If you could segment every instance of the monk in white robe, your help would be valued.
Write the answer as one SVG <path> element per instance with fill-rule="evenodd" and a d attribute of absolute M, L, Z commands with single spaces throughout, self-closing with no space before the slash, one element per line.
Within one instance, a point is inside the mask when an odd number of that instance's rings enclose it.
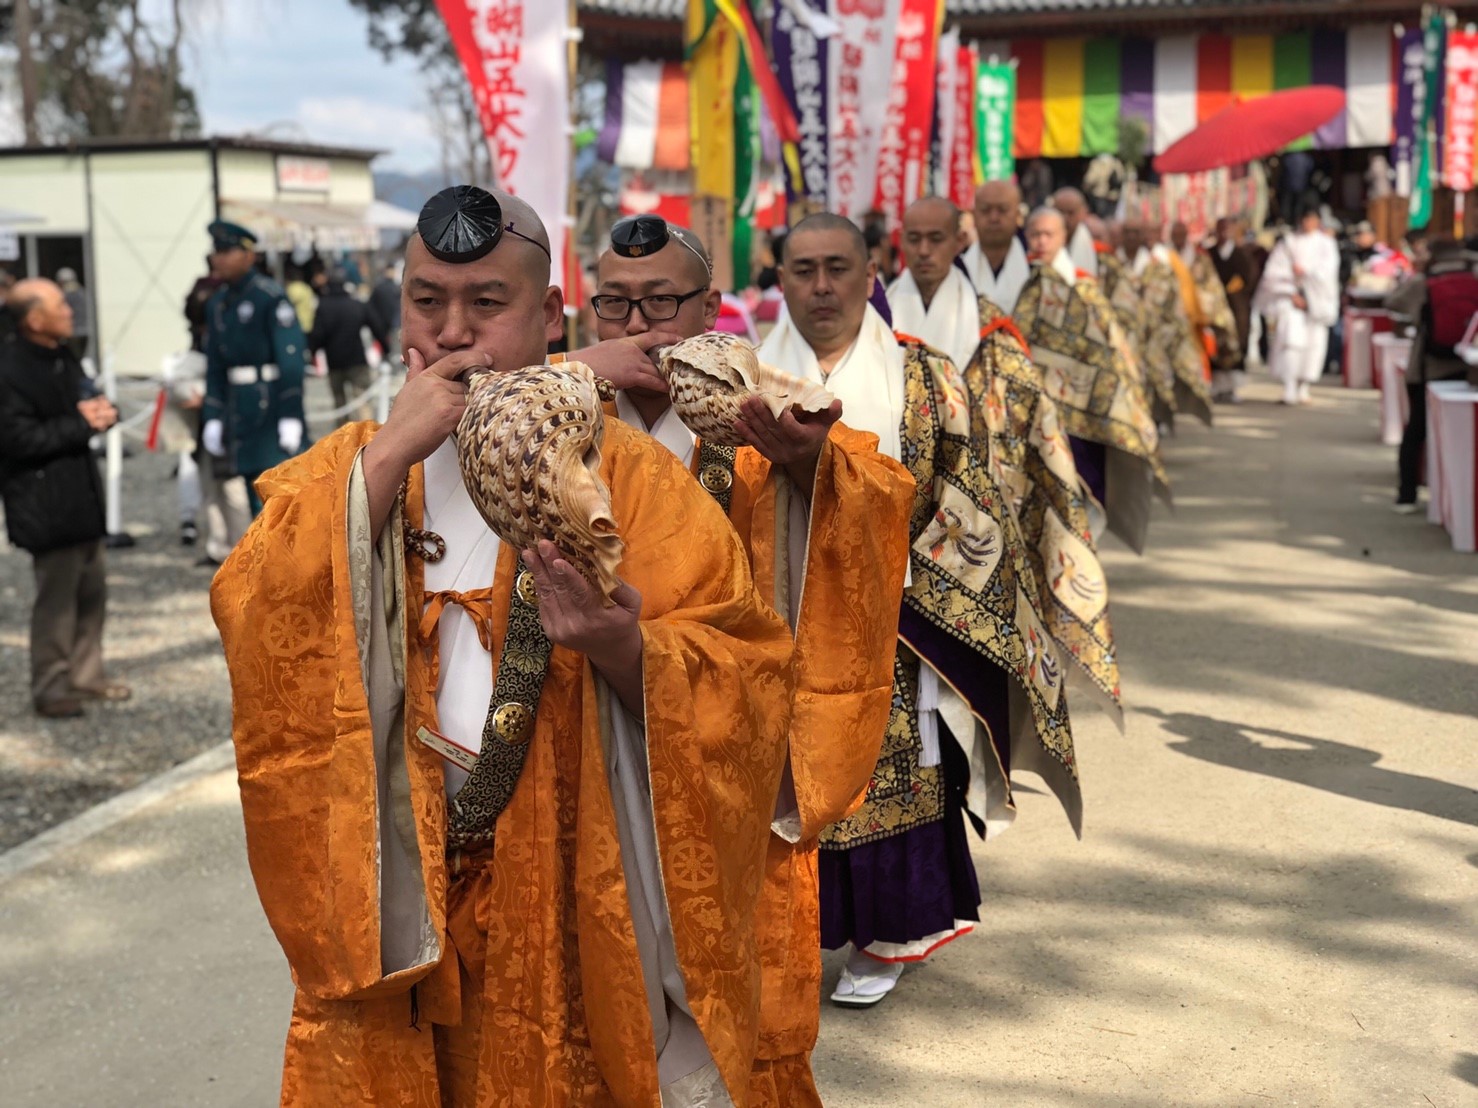
<path fill-rule="evenodd" d="M 1079 189 L 1069 187 L 1057 190 L 1053 195 L 1051 205 L 1062 214 L 1067 230 L 1067 249 L 1074 266 L 1096 279 L 1099 271 L 1098 253 L 1092 233 L 1086 222 L 1090 212 L 1086 197 Z"/>
<path fill-rule="evenodd" d="M 1020 237 L 1022 196 L 1019 187 L 1012 181 L 990 181 L 978 187 L 974 196 L 973 211 L 976 241 L 962 256 L 967 273 L 977 293 L 1010 314 L 1022 289 L 1030 276 L 1030 266 Z"/>
<path fill-rule="evenodd" d="M 1284 235 L 1269 255 L 1254 300 L 1254 309 L 1268 320 L 1272 329 L 1268 368 L 1284 385 L 1283 403 L 1289 405 L 1310 403 L 1310 386 L 1321 377 L 1327 357 L 1330 330 L 1338 318 L 1340 295 L 1338 248 L 1333 238 L 1322 229 L 1319 212 L 1311 208 L 1301 216 L 1298 233 Z"/>
<path fill-rule="evenodd" d="M 949 358 L 911 337 L 894 333 L 866 300 L 872 270 L 861 235 L 847 219 L 823 213 L 801 221 L 787 238 L 781 276 L 789 312 L 759 349 L 761 361 L 823 384 L 844 402 L 849 423 L 877 435 L 881 452 L 903 461 L 914 475 L 917 490 L 908 529 L 910 579 L 900 616 L 892 712 L 864 805 L 822 835 L 820 861 L 822 945 L 832 950 L 850 944 L 853 952 L 831 999 L 847 1007 L 876 1004 L 891 991 L 904 967 L 969 930 L 979 918 L 980 888 L 968 853 L 962 806 L 980 831 L 1004 829 L 1011 817 L 1009 773 L 1026 768 L 1042 774 L 1078 824 L 1079 804 L 1061 659 L 1042 622 L 1032 569 L 1012 511 L 971 431 L 970 398 Z"/>

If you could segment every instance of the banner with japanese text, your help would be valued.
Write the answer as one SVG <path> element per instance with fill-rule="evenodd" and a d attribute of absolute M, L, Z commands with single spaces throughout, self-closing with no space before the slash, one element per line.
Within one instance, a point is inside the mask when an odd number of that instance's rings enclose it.
<path fill-rule="evenodd" d="M 792 0 L 778 5 L 771 27 L 771 50 L 781 89 L 790 105 L 798 124 L 801 186 L 799 190 L 788 184 L 790 199 L 804 201 L 824 210 L 828 202 L 829 171 L 828 114 L 828 51 L 826 41 L 818 35 L 815 21 L 818 13 L 824 18 L 828 0 Z"/>
<path fill-rule="evenodd" d="M 1446 57 L 1446 105 L 1444 163 L 1443 178 L 1448 187 L 1462 193 L 1474 188 L 1475 125 L 1478 121 L 1478 33 L 1466 31 L 1451 31 L 1448 35 Z"/>
<path fill-rule="evenodd" d="M 1391 158 L 1396 177 L 1395 188 L 1398 195 L 1410 198 L 1415 171 L 1417 134 L 1423 117 L 1425 80 L 1423 32 L 1420 28 L 1405 29 L 1397 45 L 1395 139 Z"/>
<path fill-rule="evenodd" d="M 1438 180 L 1441 161 L 1437 146 L 1441 128 L 1439 115 L 1444 90 L 1442 67 L 1446 34 L 1445 16 L 1439 11 L 1433 11 L 1425 22 L 1423 53 L 1424 81 L 1419 95 L 1423 105 L 1416 132 L 1415 169 L 1411 194 L 1409 223 L 1412 228 L 1425 228 L 1432 219 L 1432 191 Z"/>
<path fill-rule="evenodd" d="M 563 286 L 569 226 L 570 136 L 568 53 L 568 9 L 565 4 L 518 0 L 436 0 L 470 85 L 491 154 L 495 184 L 529 203 L 544 222 L 551 241 L 552 266 L 551 283 Z"/>
<path fill-rule="evenodd" d="M 891 89 L 880 143 L 874 207 L 884 213 L 890 230 L 901 226 L 904 209 L 926 191 L 929 144 L 937 79 L 936 61 L 943 10 L 942 0 L 902 0 L 895 39 Z"/>
<path fill-rule="evenodd" d="M 941 36 L 937 54 L 933 129 L 931 152 L 931 174 L 930 191 L 935 195 L 950 196 L 950 164 L 953 139 L 956 131 L 957 109 L 954 89 L 957 76 L 956 55 L 959 48 L 959 33 L 957 28 L 952 28 Z"/>
<path fill-rule="evenodd" d="M 976 120 L 975 111 L 976 77 L 979 62 L 977 48 L 961 46 L 955 53 L 956 78 L 954 84 L 957 126 L 953 139 L 950 157 L 950 185 L 948 194 L 955 204 L 962 208 L 972 208 L 975 189 L 981 182 L 976 161 Z"/>
<path fill-rule="evenodd" d="M 879 156 L 892 86 L 895 39 L 903 0 L 833 0 L 831 14 L 838 28 L 827 40 L 828 111 L 830 137 L 830 211 L 850 217 L 860 217 L 872 206 L 877 188 Z"/>
<path fill-rule="evenodd" d="M 1016 68 L 1013 64 L 989 62 L 977 65 L 975 102 L 976 140 L 982 180 L 987 181 L 1010 179 L 1014 174 L 1013 129 L 1016 93 Z"/>

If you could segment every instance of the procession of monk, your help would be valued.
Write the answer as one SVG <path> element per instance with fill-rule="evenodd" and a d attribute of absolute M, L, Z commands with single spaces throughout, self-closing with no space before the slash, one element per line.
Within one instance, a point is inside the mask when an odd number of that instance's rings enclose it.
<path fill-rule="evenodd" d="M 260 477 L 261 514 L 214 579 L 211 601 L 231 674 L 236 751 L 252 876 L 297 985 L 282 1082 L 283 1105 L 798 1107 L 822 1104 L 811 1069 L 822 1003 L 871 1008 L 908 983 L 908 970 L 982 925 L 983 894 L 970 843 L 1010 829 L 1018 775 L 1040 777 L 1079 834 L 1083 815 L 1072 719 L 1101 710 L 1122 727 L 1120 668 L 1100 547 L 1106 532 L 1142 553 L 1156 500 L 1172 503 L 1160 442 L 1179 416 L 1211 421 L 1211 380 L 1245 342 L 1210 254 L 1138 222 L 1106 227 L 1074 189 L 1027 213 L 1014 183 L 981 185 L 970 214 L 935 196 L 909 206 L 898 235 L 907 270 L 881 296 L 864 232 L 839 214 L 811 213 L 789 229 L 778 265 L 785 310 L 754 356 L 831 397 L 812 409 L 746 398 L 727 446 L 690 430 L 672 403 L 663 357 L 716 327 L 722 300 L 707 247 L 692 231 L 646 215 L 617 221 L 596 264 L 596 342 L 560 353 L 566 317 L 544 226 L 524 200 L 464 185 L 430 198 L 404 254 L 401 344 L 407 378 L 386 423 L 352 422 Z M 551 535 L 519 550 L 492 531 L 466 488 L 455 435 L 477 375 L 579 375 L 585 366 L 603 390 L 598 473 L 624 547 L 609 602 Z M 822 949 L 847 951 L 839 978 L 823 984 Z"/>

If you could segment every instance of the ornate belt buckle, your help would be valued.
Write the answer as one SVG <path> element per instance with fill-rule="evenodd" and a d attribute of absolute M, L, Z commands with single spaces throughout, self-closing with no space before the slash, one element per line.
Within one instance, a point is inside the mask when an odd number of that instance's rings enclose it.
<path fill-rule="evenodd" d="M 523 704 L 511 700 L 494 709 L 492 720 L 494 733 L 507 745 L 522 745 L 528 742 L 531 732 L 534 719 L 533 713 Z"/>
<path fill-rule="evenodd" d="M 718 494 L 728 491 L 733 485 L 733 474 L 724 466 L 717 464 L 711 464 L 700 470 L 699 481 L 703 488 L 711 494 Z"/>
<path fill-rule="evenodd" d="M 532 573 L 526 569 L 522 569 L 517 575 L 514 586 L 517 596 L 525 603 L 533 607 L 538 608 L 538 597 L 537 590 Z"/>

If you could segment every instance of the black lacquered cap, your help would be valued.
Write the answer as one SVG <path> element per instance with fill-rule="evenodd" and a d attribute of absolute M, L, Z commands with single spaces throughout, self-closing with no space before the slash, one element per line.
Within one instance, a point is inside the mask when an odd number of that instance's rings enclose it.
<path fill-rule="evenodd" d="M 491 193 L 474 185 L 459 185 L 442 190 L 429 199 L 422 208 L 417 223 L 418 232 L 429 253 L 439 260 L 451 263 L 468 263 L 478 260 L 492 251 L 502 236 L 504 228 L 501 205 Z"/>
<path fill-rule="evenodd" d="M 612 248 L 617 255 L 630 258 L 641 258 L 660 251 L 669 241 L 669 230 L 665 220 L 656 215 L 638 215 L 622 218 L 612 227 L 611 236 Z"/>

